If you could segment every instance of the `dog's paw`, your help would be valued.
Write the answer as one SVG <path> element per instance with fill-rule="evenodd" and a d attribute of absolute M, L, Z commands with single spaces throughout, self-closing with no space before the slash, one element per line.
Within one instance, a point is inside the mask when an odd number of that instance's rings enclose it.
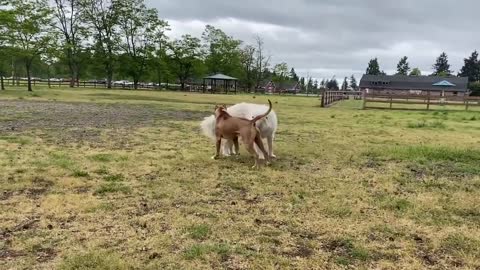
<path fill-rule="evenodd" d="M 277 156 L 273 154 L 269 156 L 271 157 L 269 158 L 273 159 L 277 159 Z"/>
<path fill-rule="evenodd" d="M 219 158 L 219 156 L 217 155 L 215 155 L 210 158 L 214 160 L 220 159 Z"/>

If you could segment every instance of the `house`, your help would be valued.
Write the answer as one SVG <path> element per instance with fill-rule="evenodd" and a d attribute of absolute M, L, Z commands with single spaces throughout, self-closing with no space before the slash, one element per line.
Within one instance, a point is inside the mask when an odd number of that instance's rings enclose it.
<path fill-rule="evenodd" d="M 301 88 L 299 83 L 294 81 L 291 81 L 276 83 L 271 80 L 267 80 L 260 84 L 264 86 L 261 86 L 257 87 L 257 91 L 263 91 L 266 93 L 287 93 L 296 94 L 300 92 Z"/>
<path fill-rule="evenodd" d="M 299 82 L 293 81 L 289 81 L 285 82 L 279 83 L 277 87 L 276 88 L 276 92 L 279 93 L 286 93 L 295 94 L 300 93 L 301 89 Z"/>
<path fill-rule="evenodd" d="M 433 96 L 464 96 L 469 94 L 467 77 L 453 77 L 425 76 L 386 75 L 363 75 L 359 87 L 361 91 L 366 91 L 366 93 L 387 94 L 410 95 L 428 95 L 428 93 Z"/>

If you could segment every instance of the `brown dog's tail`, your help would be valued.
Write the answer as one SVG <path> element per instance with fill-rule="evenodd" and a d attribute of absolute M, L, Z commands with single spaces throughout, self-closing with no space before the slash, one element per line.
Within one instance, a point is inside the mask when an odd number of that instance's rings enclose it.
<path fill-rule="evenodd" d="M 268 100 L 269 104 L 269 108 L 267 112 L 264 114 L 257 116 L 253 119 L 250 121 L 255 124 L 257 121 L 265 117 L 271 112 L 272 108 L 272 104 L 270 100 Z"/>

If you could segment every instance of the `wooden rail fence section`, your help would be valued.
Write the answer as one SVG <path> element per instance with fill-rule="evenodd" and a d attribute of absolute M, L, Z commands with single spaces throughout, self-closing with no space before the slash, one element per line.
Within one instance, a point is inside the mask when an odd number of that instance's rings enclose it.
<path fill-rule="evenodd" d="M 451 106 L 464 106 L 466 110 L 474 106 L 480 106 L 480 97 L 472 96 L 443 96 L 433 95 L 429 92 L 423 95 L 403 95 L 388 93 L 369 93 L 363 92 L 363 109 L 395 109 L 393 104 L 414 105 L 425 105 L 425 110 L 430 110 L 432 105 Z M 384 107 L 373 106 L 369 104 L 388 104 L 388 107 L 382 106 Z"/>
<path fill-rule="evenodd" d="M 321 102 L 321 107 L 328 107 L 333 104 L 339 101 L 343 100 L 347 100 L 351 97 L 356 100 L 360 100 L 362 97 L 362 92 L 360 91 L 325 91 L 322 93 Z"/>

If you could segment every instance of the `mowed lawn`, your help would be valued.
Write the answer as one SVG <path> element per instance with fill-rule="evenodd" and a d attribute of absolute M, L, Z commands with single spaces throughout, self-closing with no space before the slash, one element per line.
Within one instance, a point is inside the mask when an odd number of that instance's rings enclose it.
<path fill-rule="evenodd" d="M 162 92 L 69 89 L 59 90 L 36 89 L 32 94 L 21 88 L 0 92 L 0 269 L 349 269 L 479 269 L 480 263 L 480 112 L 359 110 L 359 101 L 346 101 L 328 109 L 320 108 L 318 98 L 252 95 L 220 95 Z M 211 114 L 216 103 L 234 104 L 238 102 L 265 103 L 270 98 L 280 121 L 274 149 L 278 159 L 269 167 L 252 171 L 253 160 L 242 147 L 240 157 L 211 160 L 215 145 L 200 133 L 199 124 L 203 117 Z"/>

